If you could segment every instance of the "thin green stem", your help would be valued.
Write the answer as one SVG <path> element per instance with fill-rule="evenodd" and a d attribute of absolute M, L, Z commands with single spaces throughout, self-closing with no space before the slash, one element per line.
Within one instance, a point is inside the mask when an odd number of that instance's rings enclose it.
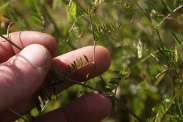
<path fill-rule="evenodd" d="M 18 117 L 19 117 L 25 121 L 26 122 L 28 122 L 28 120 L 27 120 L 22 116 L 18 113 L 12 109 L 10 108 L 8 108 L 8 110 Z"/>
<path fill-rule="evenodd" d="M 125 109 L 132 115 L 140 122 L 144 122 L 145 121 L 140 118 L 132 111 L 123 103 L 117 98 L 115 97 L 113 98 Z"/>
<path fill-rule="evenodd" d="M 93 57 L 93 62 L 94 68 L 95 68 L 98 75 L 101 79 L 103 83 L 103 87 L 107 86 L 106 85 L 105 81 L 104 80 L 98 71 L 98 69 L 95 63 L 96 59 L 95 57 L 96 55 L 96 39 L 95 39 L 93 26 L 91 14 L 93 12 L 90 12 L 90 17 L 89 15 L 90 19 L 90 24 L 91 30 L 93 34 L 94 40 L 94 44 Z"/>
<path fill-rule="evenodd" d="M 66 78 L 67 81 L 80 85 L 87 88 L 91 89 L 95 91 L 99 91 L 99 90 L 87 85 L 76 81 L 68 78 Z"/>
<path fill-rule="evenodd" d="M 22 50 L 22 48 L 21 48 L 13 42 L 4 36 L 2 35 L 0 35 L 0 36 L 11 44 L 15 47 L 20 50 Z"/>
<path fill-rule="evenodd" d="M 64 35 L 60 35 L 61 33 L 57 25 L 52 17 L 45 6 L 42 6 L 42 10 L 44 11 L 41 11 L 45 14 L 49 21 L 53 24 L 55 31 L 57 37 L 60 37 Z M 76 47 L 68 41 L 69 46 L 73 49 L 76 49 Z"/>

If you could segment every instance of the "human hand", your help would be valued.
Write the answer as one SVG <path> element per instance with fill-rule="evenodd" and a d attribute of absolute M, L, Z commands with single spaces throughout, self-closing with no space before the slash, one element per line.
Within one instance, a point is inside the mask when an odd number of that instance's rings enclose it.
<path fill-rule="evenodd" d="M 57 50 L 57 45 L 55 39 L 50 35 L 38 32 L 26 31 L 20 32 L 11 33 L 9 37 L 14 43 L 23 49 L 21 51 L 14 47 L 8 42 L 0 37 L 0 103 L 0 121 L 10 122 L 14 121 L 19 118 L 12 113 L 8 109 L 9 107 L 18 113 L 22 115 L 26 114 L 30 110 L 35 107 L 35 100 L 37 96 L 34 94 L 38 89 L 43 82 L 46 82 L 45 78 L 48 74 L 48 72 L 51 67 L 58 71 L 58 72 L 62 74 L 67 71 L 68 67 L 74 60 L 78 59 L 84 55 L 88 57 L 89 61 L 92 62 L 93 50 L 92 46 L 85 47 L 65 54 L 54 58 Z M 107 116 L 110 112 L 112 107 L 111 100 L 107 97 L 95 92 L 92 92 L 72 101 L 65 106 L 69 114 L 75 122 L 96 122 L 100 121 Z M 101 74 L 107 70 L 110 64 L 110 55 L 108 51 L 103 47 L 97 46 L 96 51 L 96 65 L 99 70 L 98 72 Z M 42 115 L 35 121 L 41 121 L 45 122 L 54 121 L 66 122 L 70 120 L 64 114 L 62 107 Z M 72 74 L 69 78 L 78 81 L 83 81 L 89 72 L 89 79 L 98 75 L 95 69 L 91 63 L 79 69 Z M 59 89 L 60 92 L 64 90 L 73 84 L 68 82 L 64 82 Z"/>

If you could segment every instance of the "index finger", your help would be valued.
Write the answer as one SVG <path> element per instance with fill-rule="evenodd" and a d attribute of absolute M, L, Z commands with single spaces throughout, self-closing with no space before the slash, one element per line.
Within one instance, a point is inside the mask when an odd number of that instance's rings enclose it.
<path fill-rule="evenodd" d="M 39 44 L 45 46 L 50 52 L 53 57 L 56 53 L 57 49 L 57 44 L 55 38 L 48 34 L 34 31 L 21 31 L 19 32 L 14 32 L 9 34 L 9 39 L 18 46 L 23 49 L 25 47 L 31 44 Z M 0 59 L 0 63 L 1 63 L 7 60 L 14 55 L 20 52 L 20 50 L 15 47 L 8 42 L 4 39 L 0 37 L 0 54 L 1 58 Z"/>

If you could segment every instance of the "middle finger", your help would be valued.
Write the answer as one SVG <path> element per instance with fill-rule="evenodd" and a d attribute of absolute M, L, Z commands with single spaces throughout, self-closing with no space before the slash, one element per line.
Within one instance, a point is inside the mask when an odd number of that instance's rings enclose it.
<path fill-rule="evenodd" d="M 95 62 L 98 69 L 98 72 L 96 72 L 96 70 L 91 62 L 93 61 L 93 46 L 88 46 L 68 53 L 57 57 L 53 59 L 53 68 L 59 72 L 60 74 L 64 74 L 68 69 L 68 65 L 72 65 L 70 64 L 77 59 L 78 59 L 85 56 L 83 55 L 86 55 L 90 63 L 89 65 L 86 65 L 80 68 L 74 72 L 68 77 L 76 81 L 81 81 L 85 80 L 87 74 L 89 74 L 89 77 L 87 78 L 91 78 L 96 76 L 102 73 L 108 69 L 110 65 L 111 61 L 109 52 L 104 48 L 99 46 L 97 47 L 96 48 L 96 54 L 95 56 L 96 62 Z M 33 96 L 26 100 L 11 107 L 14 110 L 18 113 L 22 115 L 26 114 L 29 111 L 34 108 L 36 104 L 35 100 L 37 97 L 37 95 L 33 95 Z M 3 120 L 4 117 L 7 122 L 9 118 L 11 122 L 15 120 L 19 118 L 18 117 L 7 110 L 6 110 L 1 113 L 0 114 L 0 118 Z M 72 85 L 72 83 L 68 82 L 64 82 L 59 88 L 59 92 L 60 92 L 65 89 Z M 87 63 L 85 60 L 85 64 Z M 7 117 L 8 115 L 8 119 Z"/>

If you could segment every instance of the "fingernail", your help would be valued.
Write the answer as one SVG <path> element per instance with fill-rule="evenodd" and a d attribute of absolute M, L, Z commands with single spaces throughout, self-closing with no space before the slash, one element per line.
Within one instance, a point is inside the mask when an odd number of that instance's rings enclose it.
<path fill-rule="evenodd" d="M 27 62 L 35 67 L 43 67 L 48 68 L 51 64 L 51 55 L 47 49 L 43 46 L 38 44 L 33 44 L 31 45 L 30 45 L 26 47 L 19 53 L 18 58 L 18 59 L 23 61 L 26 62 Z"/>

